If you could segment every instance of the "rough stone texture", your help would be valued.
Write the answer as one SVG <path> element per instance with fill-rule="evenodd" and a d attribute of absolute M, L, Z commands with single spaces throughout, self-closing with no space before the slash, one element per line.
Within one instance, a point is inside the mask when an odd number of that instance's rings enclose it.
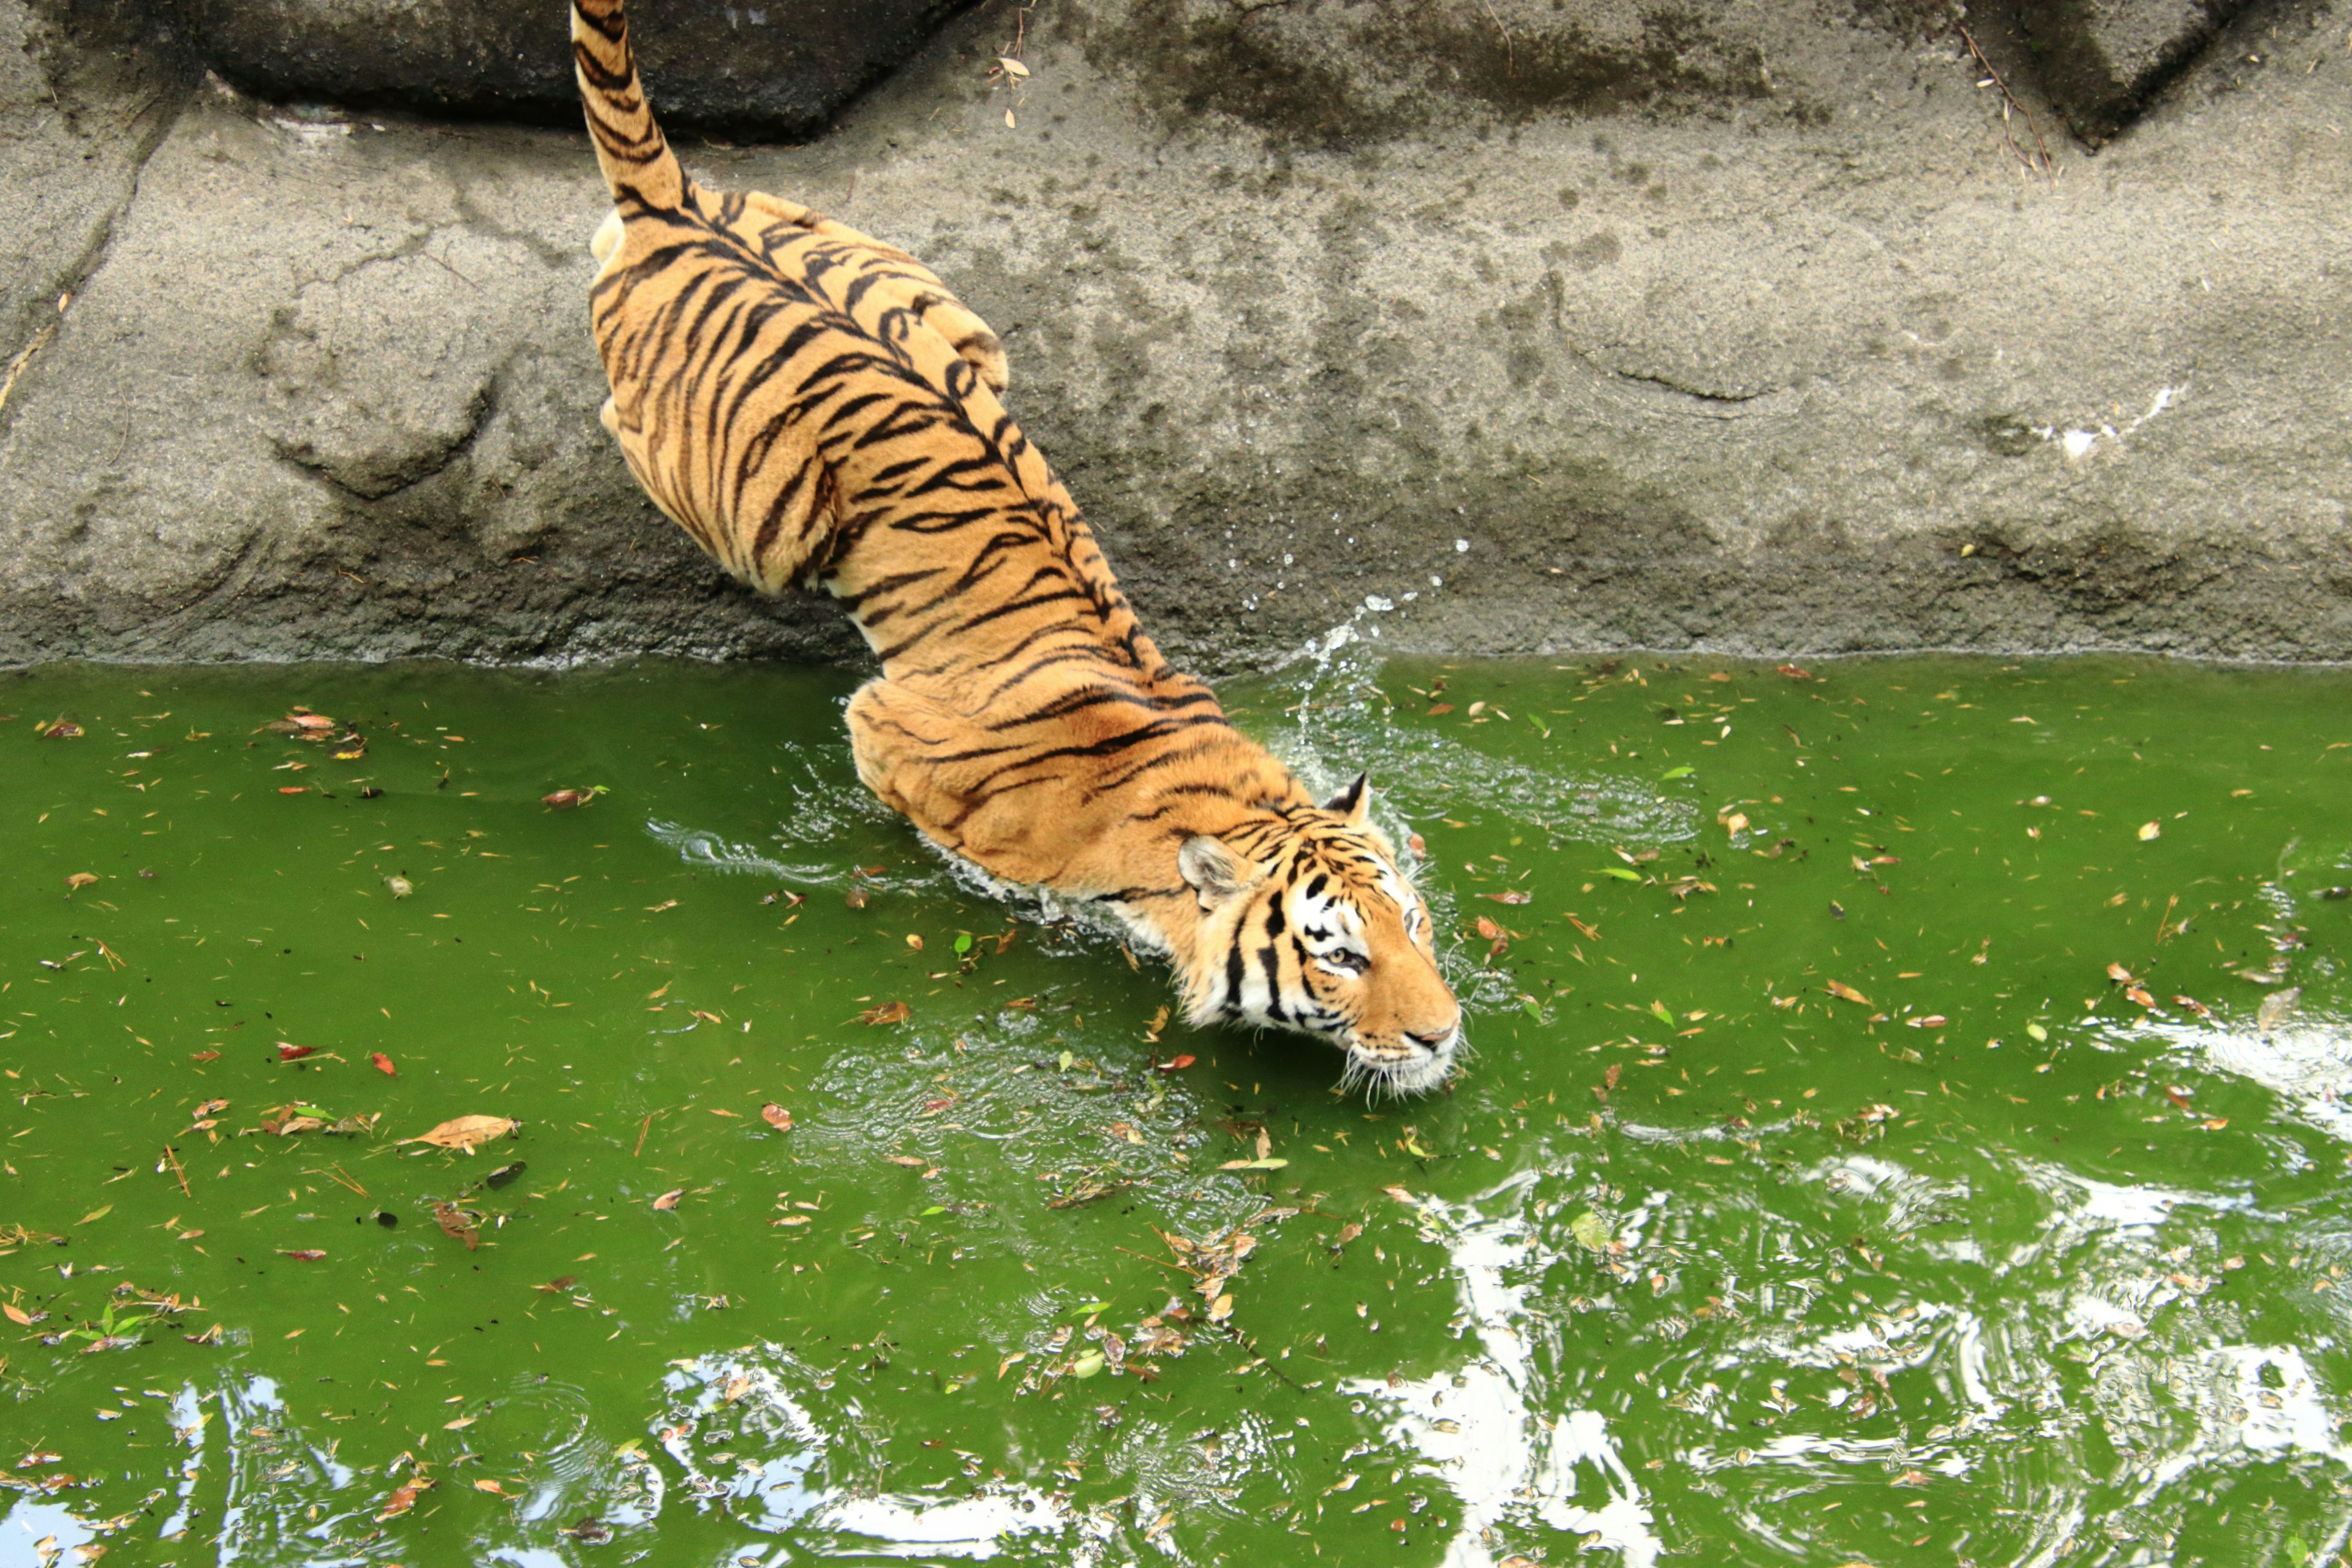
<path fill-rule="evenodd" d="M 269 100 L 404 108 L 576 124 L 579 113 L 571 71 L 567 12 L 562 0 L 412 0 L 397 6 L 363 0 L 178 0 L 186 41 L 198 58 L 234 87 Z M 675 85 L 665 96 L 665 111 L 673 121 L 793 139 L 822 132 L 841 105 L 921 46 L 966 0 L 665 0 L 634 8 L 632 32 L 646 70 Z"/>
<path fill-rule="evenodd" d="M 2242 8 L 2242 0 L 2052 0 L 2026 8 L 2025 24 L 2038 52 L 2037 75 L 2042 86 L 2079 137 L 2094 147 L 2103 144 L 2137 116 L 2147 100 L 2210 41 L 2217 30 Z"/>
<path fill-rule="evenodd" d="M 1348 76 L 1350 94 L 1220 99 L 1238 64 L 1225 18 L 1198 0 L 1096 0 L 1027 17 L 1025 83 L 989 74 L 1018 26 L 1010 8 L 971 13 L 816 146 L 685 149 L 700 178 L 793 195 L 923 255 L 1008 339 L 1016 414 L 1066 474 L 1155 634 L 1211 667 L 1269 657 L 1379 601 L 1390 646 L 1486 654 L 1641 645 L 1743 651 L 2130 647 L 2258 658 L 2352 658 L 2351 67 L 2342 28 L 2315 5 L 2257 7 L 2137 126 L 2095 158 L 2054 137 L 2055 183 L 2025 174 L 1977 68 L 1924 12 L 1717 12 L 1713 31 L 1652 47 L 1664 11 L 1579 9 L 1581 46 L 1654 68 L 1529 106 L 1415 58 L 1349 67 L 1387 11 L 1367 0 L 1266 51 Z M 605 206 L 583 137 L 541 130 L 294 117 L 211 89 L 179 108 L 99 261 L 0 414 L 0 663 L 54 658 L 603 657 L 637 651 L 835 656 L 850 647 L 842 617 L 822 601 L 762 602 L 726 584 L 636 492 L 594 420 L 603 391 L 585 329 L 586 238 Z M 1497 5 L 1508 80 L 1544 18 Z"/>

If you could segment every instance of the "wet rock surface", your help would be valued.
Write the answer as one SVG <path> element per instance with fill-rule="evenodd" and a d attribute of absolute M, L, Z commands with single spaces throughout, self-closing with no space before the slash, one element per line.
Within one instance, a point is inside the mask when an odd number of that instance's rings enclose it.
<path fill-rule="evenodd" d="M 1679 32 L 1656 7 L 1462 7 L 1094 0 L 1057 11 L 973 10 L 807 147 L 680 142 L 698 178 L 787 194 L 916 250 L 1005 337 L 1026 432 L 1059 464 L 1157 636 L 1207 666 L 1259 661 L 1370 606 L 1393 647 L 1498 654 L 1638 645 L 1738 650 L 2132 647 L 2254 658 L 2352 658 L 2352 341 L 2347 39 L 2321 7 L 2251 5 L 2095 156 L 2062 132 L 2015 15 L 1971 16 L 1980 62 L 1934 9 L 1722 7 Z M 594 418 L 604 391 L 586 331 L 587 237 L 606 207 L 583 137 L 554 129 L 284 109 L 157 65 L 145 78 L 75 78 L 70 39 L 0 2 L 31 52 L 0 68 L 9 169 L 33 171 L 57 220 L 7 238 L 10 388 L 0 403 L 0 658 L 847 657 L 854 639 L 828 604 L 761 600 L 725 582 L 638 493 Z"/>

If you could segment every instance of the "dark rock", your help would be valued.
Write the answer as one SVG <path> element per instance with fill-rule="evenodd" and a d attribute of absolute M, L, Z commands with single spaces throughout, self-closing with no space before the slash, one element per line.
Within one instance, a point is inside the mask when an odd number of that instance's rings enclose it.
<path fill-rule="evenodd" d="M 579 118 L 568 45 L 568 11 L 558 0 L 415 0 L 397 6 L 349 0 L 181 0 L 190 45 L 204 62 L 236 89 L 271 101 L 389 106 L 426 111 L 567 123 Z M 821 132 L 842 104 L 917 49 L 965 0 L 645 0 L 628 16 L 650 93 L 667 122 L 795 140 Z"/>
<path fill-rule="evenodd" d="M 2036 52 L 2039 79 L 2046 94 L 2085 143 L 2097 148 L 2140 113 L 2151 99 L 2202 50 L 2221 26 L 2244 6 L 2245 0 L 2028 0 L 2020 17 Z"/>

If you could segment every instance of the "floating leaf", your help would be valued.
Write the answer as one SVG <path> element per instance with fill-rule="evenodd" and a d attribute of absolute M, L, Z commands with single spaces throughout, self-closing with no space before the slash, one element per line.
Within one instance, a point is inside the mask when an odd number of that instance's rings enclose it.
<path fill-rule="evenodd" d="M 95 884 L 100 879 L 97 875 L 87 872 L 77 872 L 68 876 L 65 880 L 69 891 L 78 890 L 82 888 Z"/>
<path fill-rule="evenodd" d="M 2137 838 L 2143 842 L 2153 840 L 2160 837 L 2162 829 L 2159 822 L 2152 820 L 2142 825 L 2137 831 Z"/>
<path fill-rule="evenodd" d="M 1795 679 L 1814 679 L 1810 672 L 1793 664 L 1782 664 L 1776 667 L 1776 672 L 1785 677 Z"/>
<path fill-rule="evenodd" d="M 686 1189 L 678 1188 L 670 1190 L 653 1200 L 652 1207 L 658 1212 L 675 1211 Z"/>
<path fill-rule="evenodd" d="M 1722 816 L 1719 820 L 1726 828 L 1728 835 L 1735 837 L 1748 830 L 1750 825 L 1749 820 L 1744 813 L 1733 812 Z"/>
<path fill-rule="evenodd" d="M 1098 1350 L 1090 1349 L 1078 1355 L 1072 1363 L 1070 1370 L 1073 1376 L 1082 1379 L 1090 1378 L 1099 1373 L 1105 1366 L 1105 1355 Z"/>
<path fill-rule="evenodd" d="M 1222 1170 L 1272 1170 L 1285 1168 L 1289 1163 L 1286 1158 L 1270 1156 L 1252 1159 L 1224 1162 L 1218 1167 Z"/>
<path fill-rule="evenodd" d="M 1158 1069 L 1163 1073 L 1171 1073 L 1186 1069 L 1194 1065 L 1196 1058 L 1189 1054 L 1180 1054 L 1167 1062 L 1160 1064 Z"/>
<path fill-rule="evenodd" d="M 445 1235 L 463 1242 L 470 1252 L 478 1247 L 478 1233 L 476 1222 L 479 1216 L 446 1202 L 436 1202 L 433 1210 L 434 1217 Z"/>
<path fill-rule="evenodd" d="M 1587 1250 L 1597 1252 L 1607 1250 L 1614 1240 L 1613 1225 L 1595 1211 L 1586 1210 L 1578 1215 L 1570 1224 L 1571 1237 Z"/>
<path fill-rule="evenodd" d="M 927 1163 L 922 1159 L 912 1155 L 896 1154 L 884 1156 L 888 1162 L 912 1169 L 921 1169 Z"/>
<path fill-rule="evenodd" d="M 437 1147 L 462 1150 L 470 1153 L 478 1144 L 511 1134 L 519 1129 L 520 1122 L 507 1118 L 483 1115 L 468 1115 L 444 1121 L 424 1134 L 402 1142 L 424 1143 Z"/>
<path fill-rule="evenodd" d="M 1871 1005 L 1870 999 L 1856 989 L 1842 982 L 1831 981 L 1826 984 L 1825 990 L 1832 995 L 1843 1000 L 1865 1005 Z"/>
<path fill-rule="evenodd" d="M 541 797 L 541 804 L 551 810 L 567 810 L 576 808 L 588 803 L 604 790 L 599 786 L 584 791 L 570 788 L 561 789 Z"/>
<path fill-rule="evenodd" d="M 1662 776 L 1663 781 L 1671 781 L 1693 775 L 1698 771 L 1693 765 L 1679 765 L 1665 772 Z"/>
<path fill-rule="evenodd" d="M 1210 1304 L 1206 1314 L 1211 1322 L 1222 1322 L 1230 1318 L 1234 1310 L 1234 1299 L 1231 1292 L 1219 1294 Z"/>
<path fill-rule="evenodd" d="M 317 1261 L 324 1258 L 329 1255 L 322 1249 L 310 1248 L 299 1249 L 278 1249 L 281 1255 L 300 1261 Z"/>
<path fill-rule="evenodd" d="M 1603 876 L 1628 882 L 1640 882 L 1642 879 L 1639 873 L 1629 868 L 1619 867 L 1594 869 L 1587 874 Z"/>
<path fill-rule="evenodd" d="M 405 898 L 414 892 L 414 885 L 404 877 L 394 875 L 384 879 L 385 887 L 395 900 Z"/>
<path fill-rule="evenodd" d="M 372 1066 L 387 1076 L 396 1076 L 396 1068 L 392 1058 L 385 1053 L 380 1051 L 371 1053 L 369 1059 Z"/>
<path fill-rule="evenodd" d="M 858 1016 L 860 1022 L 870 1026 L 904 1022 L 910 1016 L 910 1008 L 904 1001 L 896 1001 L 868 1007 Z"/>
<path fill-rule="evenodd" d="M 9 1321 L 20 1326 L 31 1326 L 35 1321 L 35 1317 L 12 1303 L 0 1303 L 0 1313 L 4 1313 Z"/>
<path fill-rule="evenodd" d="M 2038 1043 L 2046 1042 L 2049 1037 L 2047 1029 L 2039 1023 L 2030 1023 L 2026 1027 L 2027 1036 Z"/>
<path fill-rule="evenodd" d="M 762 1119 L 767 1124 L 780 1131 L 789 1131 L 793 1124 L 792 1115 L 784 1109 L 774 1102 L 763 1104 L 761 1113 Z"/>
<path fill-rule="evenodd" d="M 79 725 L 68 720 L 59 719 L 44 727 L 37 727 L 37 735 L 43 739 L 68 740 L 81 737 L 85 733 Z"/>
<path fill-rule="evenodd" d="M 532 1289 L 542 1293 L 560 1294 L 569 1289 L 577 1280 L 577 1276 L 563 1276 L 549 1282 L 534 1285 Z"/>
<path fill-rule="evenodd" d="M 1532 895 L 1521 889 L 1511 889 L 1501 892 L 1480 894 L 1482 898 L 1507 905 L 1524 905 L 1532 902 Z"/>
<path fill-rule="evenodd" d="M 2257 1027 L 2263 1033 L 2269 1033 L 2293 1014 L 2299 1005 L 2302 987 L 2296 986 L 2273 993 L 2264 997 L 2257 1012 Z"/>
<path fill-rule="evenodd" d="M 296 1045 L 289 1042 L 277 1042 L 278 1058 L 280 1062 L 289 1062 L 302 1059 L 317 1053 L 318 1047 Z"/>

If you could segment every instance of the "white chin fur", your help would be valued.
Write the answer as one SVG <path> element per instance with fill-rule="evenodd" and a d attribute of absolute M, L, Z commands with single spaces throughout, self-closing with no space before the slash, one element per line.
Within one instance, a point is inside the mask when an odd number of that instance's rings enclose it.
<path fill-rule="evenodd" d="M 1403 1096 L 1426 1092 L 1442 1086 L 1451 1070 L 1456 1053 L 1454 1044 L 1434 1051 L 1421 1051 L 1403 1058 L 1373 1058 L 1350 1048 L 1347 1052 L 1344 1082 L 1349 1085 L 1363 1084 L 1372 1095 Z"/>

